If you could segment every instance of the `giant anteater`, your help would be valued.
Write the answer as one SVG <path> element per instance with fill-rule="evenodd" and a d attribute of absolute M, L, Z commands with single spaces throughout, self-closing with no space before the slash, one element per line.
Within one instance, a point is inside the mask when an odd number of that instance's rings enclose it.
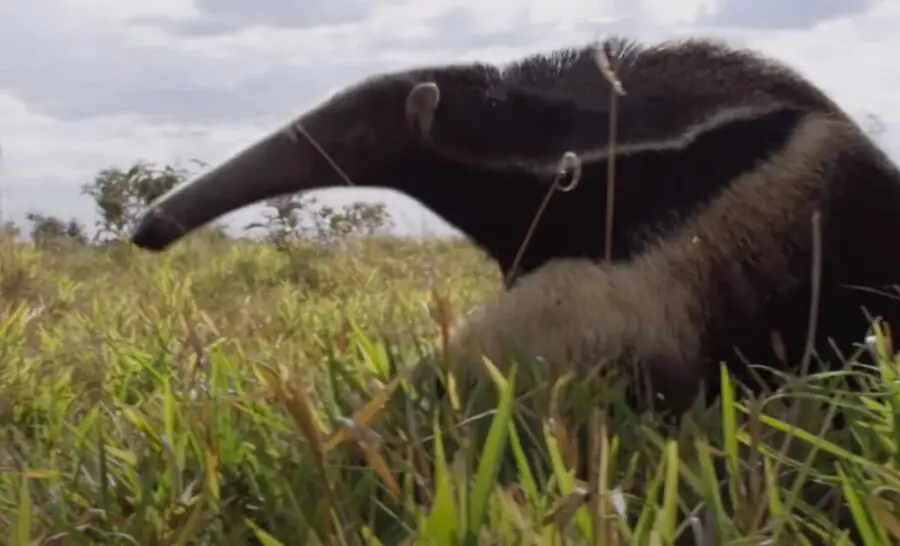
<path fill-rule="evenodd" d="M 900 225 L 900 171 L 833 101 L 794 71 L 773 59 L 704 38 L 641 45 L 616 37 L 589 46 L 536 55 L 502 67 L 479 63 L 422 68 L 373 77 L 342 91 L 215 168 L 158 199 L 136 228 L 132 242 L 145 249 L 161 250 L 199 226 L 230 211 L 275 195 L 345 184 L 394 188 L 414 197 L 466 233 L 510 274 L 521 244 L 566 152 L 577 153 L 583 166 L 577 187 L 552 197 L 518 263 L 518 275 L 543 271 L 490 305 L 484 319 L 492 329 L 522 336 L 534 347 L 556 355 L 568 350 L 562 340 L 584 344 L 593 356 L 622 352 L 634 355 L 662 385 L 680 393 L 678 407 L 688 400 L 695 384 L 722 360 L 760 362 L 798 362 L 806 347 L 812 289 L 813 213 L 820 214 L 822 247 L 816 349 L 822 359 L 838 360 L 827 337 L 843 352 L 865 336 L 869 323 L 862 309 L 895 322 L 897 312 L 890 298 L 872 292 L 900 278 L 900 257 L 877 248 L 880 234 L 895 233 Z M 614 237 L 611 262 L 599 266 L 550 264 L 553 259 L 596 260 L 603 256 L 611 83 L 595 63 L 597 50 L 608 56 L 625 91 L 617 106 Z M 555 340 L 536 333 L 549 331 L 574 311 L 592 322 L 590 330 Z M 773 331 L 781 342 L 773 349 Z"/>

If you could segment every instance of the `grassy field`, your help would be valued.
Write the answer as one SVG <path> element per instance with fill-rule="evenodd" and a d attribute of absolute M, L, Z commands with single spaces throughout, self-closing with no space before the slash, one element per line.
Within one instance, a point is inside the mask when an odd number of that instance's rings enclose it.
<path fill-rule="evenodd" d="M 197 234 L 163 255 L 151 255 L 124 246 L 43 249 L 0 241 L 0 538 L 4 544 L 218 544 L 519 544 L 671 544 L 677 534 L 685 544 L 759 544 L 765 536 L 780 544 L 802 544 L 841 520 L 811 505 L 832 490 L 851 507 L 843 522 L 854 521 L 867 545 L 900 541 L 900 420 L 900 390 L 895 383 L 896 361 L 883 339 L 881 369 L 870 371 L 866 393 L 844 392 L 839 374 L 798 380 L 788 392 L 760 400 L 738 400 L 726 377 L 724 402 L 693 413 L 674 434 L 665 437 L 655 419 L 592 403 L 573 420 L 559 402 L 584 403 L 583 382 L 556 383 L 536 429 L 513 427 L 509 382 L 500 376 L 492 387 L 500 399 L 494 411 L 463 421 L 451 397 L 428 406 L 395 380 L 395 367 L 437 346 L 446 320 L 500 287 L 496 267 L 465 243 L 372 240 L 342 248 L 295 247 L 287 254 L 257 243 L 225 241 Z M 587 458 L 591 479 L 581 483 L 568 470 L 579 456 Z M 486 441 L 473 442 L 466 433 L 474 421 L 485 425 Z M 829 421 L 838 406 L 846 409 L 847 427 L 836 430 Z M 575 449 L 576 427 L 589 432 L 589 450 Z M 783 406 L 787 398 L 798 402 L 789 413 Z"/>

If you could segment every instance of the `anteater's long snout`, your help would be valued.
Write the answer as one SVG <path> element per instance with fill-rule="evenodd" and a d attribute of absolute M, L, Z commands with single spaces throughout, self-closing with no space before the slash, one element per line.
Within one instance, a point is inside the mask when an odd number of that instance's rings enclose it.
<path fill-rule="evenodd" d="M 132 236 L 132 243 L 147 250 L 160 251 L 193 230 L 228 212 L 269 197 L 302 189 L 314 162 L 304 150 L 306 146 L 286 127 L 260 140 L 203 175 L 174 189 L 157 200 L 141 219 Z"/>
<path fill-rule="evenodd" d="M 246 148 L 215 168 L 170 191 L 155 201 L 139 222 L 130 240 L 137 246 L 150 251 L 162 251 L 192 231 L 230 212 L 269 198 L 301 191 L 345 184 L 344 176 L 350 177 L 408 154 L 420 143 L 420 138 L 430 130 L 439 98 L 438 87 L 432 83 L 417 83 L 410 78 L 396 75 L 371 80 L 337 95 L 323 104 Z"/>

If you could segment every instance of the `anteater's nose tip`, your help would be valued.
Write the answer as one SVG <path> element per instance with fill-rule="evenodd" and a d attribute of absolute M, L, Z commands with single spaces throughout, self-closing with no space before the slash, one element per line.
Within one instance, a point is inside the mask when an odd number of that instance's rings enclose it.
<path fill-rule="evenodd" d="M 131 236 L 131 242 L 138 247 L 145 250 L 154 251 L 161 251 L 165 249 L 176 239 L 181 235 L 176 223 L 171 221 L 166 218 L 156 209 L 151 209 L 145 213 L 134 230 Z"/>

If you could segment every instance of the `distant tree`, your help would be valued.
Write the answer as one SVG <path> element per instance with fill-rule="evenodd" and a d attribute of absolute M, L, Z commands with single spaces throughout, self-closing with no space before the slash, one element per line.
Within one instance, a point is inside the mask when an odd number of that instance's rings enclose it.
<path fill-rule="evenodd" d="M 266 209 L 263 213 L 263 221 L 247 224 L 243 230 L 248 231 L 260 228 L 265 231 L 265 240 L 280 250 L 286 250 L 294 240 L 302 237 L 304 232 L 302 224 L 304 213 L 307 213 L 311 204 L 315 202 L 314 198 L 306 200 L 301 199 L 296 196 L 281 196 L 265 201 Z"/>
<path fill-rule="evenodd" d="M 21 236 L 21 229 L 15 222 L 7 220 L 0 223 L 0 240 L 11 241 L 17 241 Z"/>
<path fill-rule="evenodd" d="M 100 219 L 97 223 L 97 232 L 94 238 L 119 239 L 125 237 L 134 227 L 141 213 L 156 199 L 174 187 L 187 180 L 190 175 L 188 170 L 167 165 L 159 168 L 147 163 L 140 161 L 126 169 L 112 167 L 100 171 L 92 182 L 82 186 L 82 193 L 91 197 L 95 202 Z"/>
<path fill-rule="evenodd" d="M 57 217 L 34 212 L 26 213 L 26 218 L 31 224 L 30 236 L 33 242 L 40 247 L 49 244 L 72 244 L 81 245 L 86 244 L 88 239 L 83 225 L 73 218 L 67 222 Z"/>
<path fill-rule="evenodd" d="M 384 203 L 375 203 L 355 202 L 344 206 L 337 210 L 331 207 L 324 206 L 317 210 L 319 221 L 318 237 L 327 242 L 334 242 L 357 236 L 374 236 L 391 225 L 392 221 Z"/>
<path fill-rule="evenodd" d="M 323 244 L 334 244 L 356 236 L 372 236 L 391 225 L 391 218 L 383 203 L 373 203 L 356 202 L 337 208 L 321 205 L 316 198 L 291 195 L 272 199 L 266 202 L 267 209 L 263 213 L 263 221 L 251 223 L 245 226 L 245 230 L 261 229 L 265 230 L 265 240 L 282 250 L 289 248 L 291 242 L 302 238 L 311 239 Z"/>

